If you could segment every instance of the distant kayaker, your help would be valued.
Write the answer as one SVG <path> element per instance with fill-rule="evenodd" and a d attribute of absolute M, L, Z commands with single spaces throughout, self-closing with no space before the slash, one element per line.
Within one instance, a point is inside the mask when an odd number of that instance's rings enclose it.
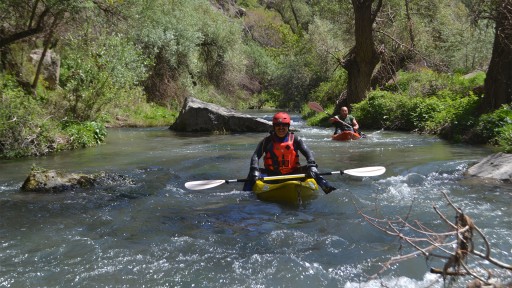
<path fill-rule="evenodd" d="M 338 134 L 344 131 L 358 132 L 359 128 L 359 126 L 355 118 L 351 115 L 349 115 L 347 107 L 344 106 L 340 108 L 340 114 L 336 116 L 329 119 L 330 123 L 334 124 L 335 128 L 334 135 Z"/>
<path fill-rule="evenodd" d="M 273 129 L 268 136 L 261 140 L 251 158 L 250 165 L 250 171 L 247 178 L 248 180 L 244 186 L 244 191 L 251 191 L 254 184 L 259 177 L 261 173 L 271 176 L 294 174 L 300 174 L 304 173 L 309 177 L 313 178 L 326 194 L 331 192 L 336 189 L 327 182 L 318 172 L 316 163 L 312 153 L 301 139 L 289 131 L 291 120 L 289 114 L 282 112 L 278 112 L 272 117 Z M 299 162 L 299 151 L 306 159 L 307 165 L 301 166 Z M 259 159 L 264 156 L 264 169 L 259 169 Z"/>

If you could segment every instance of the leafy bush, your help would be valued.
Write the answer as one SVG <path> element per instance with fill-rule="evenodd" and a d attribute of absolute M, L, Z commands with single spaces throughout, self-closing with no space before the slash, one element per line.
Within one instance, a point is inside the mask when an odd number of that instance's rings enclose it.
<path fill-rule="evenodd" d="M 448 133 L 443 133 L 442 137 L 453 140 L 458 142 L 461 141 L 463 136 L 477 124 L 478 119 L 477 108 L 480 102 L 480 99 L 471 93 L 466 97 L 459 96 L 459 97 L 451 93 L 443 94 L 441 90 L 437 97 L 443 109 L 437 113 L 434 117 L 428 124 L 430 128 L 429 132 L 433 133 L 442 132 L 440 128 L 449 127 Z"/>
<path fill-rule="evenodd" d="M 69 138 L 68 143 L 68 147 L 72 149 L 91 147 L 104 142 L 107 135 L 107 131 L 104 125 L 100 123 L 96 122 L 84 122 L 65 121 L 63 124 L 63 130 Z"/>
<path fill-rule="evenodd" d="M 153 103 L 141 103 L 132 107 L 125 107 L 121 109 L 126 116 L 127 114 L 127 122 L 122 124 L 125 126 L 136 127 L 145 126 L 167 126 L 171 124 L 177 117 L 178 112 L 176 110 L 172 111 L 164 107 L 157 105 Z"/>
<path fill-rule="evenodd" d="M 65 103 L 64 110 L 65 116 L 73 120 L 86 121 L 95 120 L 100 115 L 104 108 L 113 103 L 123 103 L 126 97 L 130 97 L 130 90 L 146 76 L 145 58 L 141 56 L 139 50 L 127 41 L 115 35 L 103 35 L 94 41 L 90 39 L 70 39 L 63 57 L 61 75 L 61 85 L 68 92 L 64 96 Z"/>
<path fill-rule="evenodd" d="M 411 113 L 412 123 L 415 128 L 413 129 L 420 131 L 432 132 L 436 131 L 436 127 L 431 125 L 431 121 L 435 118 L 435 116 L 443 110 L 443 103 L 436 97 L 430 97 L 428 98 L 415 98 L 411 100 L 411 104 L 410 106 L 412 109 Z"/>
<path fill-rule="evenodd" d="M 396 129 L 400 130 L 399 120 L 398 115 L 402 114 L 400 110 L 403 105 L 400 104 L 406 102 L 406 97 L 401 94 L 397 94 L 385 91 L 377 90 L 369 93 L 367 99 L 359 103 L 353 105 L 353 109 L 352 113 L 358 120 L 360 126 L 371 129 L 379 129 L 383 128 L 390 129 Z"/>
<path fill-rule="evenodd" d="M 488 141 L 494 144 L 498 144 L 503 147 L 509 152 L 512 147 L 512 137 L 511 133 L 512 129 L 512 107 L 508 105 L 504 105 L 503 107 L 491 113 L 485 114 L 479 118 L 479 122 L 476 128 L 478 132 L 477 132 L 486 142 Z"/>
<path fill-rule="evenodd" d="M 58 135 L 59 131 L 58 126 L 55 121 L 50 117 L 45 115 L 38 102 L 24 92 L 18 85 L 12 76 L 0 74 L 0 81 L 1 104 L 0 115 L 0 157 L 9 159 L 27 156 L 35 156 L 44 155 L 59 149 L 58 144 Z"/>
<path fill-rule="evenodd" d="M 467 82 L 460 81 L 461 84 L 452 85 L 437 91 L 423 90 L 433 94 L 429 96 L 410 96 L 410 94 L 416 94 L 408 91 L 401 93 L 394 93 L 387 91 L 373 91 L 369 93 L 367 99 L 354 105 L 353 109 L 353 113 L 360 123 L 362 127 L 377 129 L 388 129 L 424 132 L 435 134 L 440 133 L 443 128 L 450 127 L 443 136 L 453 139 L 458 140 L 477 123 L 476 109 L 479 103 L 480 99 L 469 92 L 465 96 L 453 91 L 463 91 L 467 92 L 470 89 L 462 89 Z M 415 89 L 422 86 L 414 84 Z M 407 80 L 406 83 L 412 83 L 415 81 Z M 435 86 L 428 84 L 429 89 Z M 436 87 L 444 87 L 444 84 Z"/>
<path fill-rule="evenodd" d="M 510 123 L 505 126 L 499 129 L 500 134 L 498 138 L 498 143 L 499 145 L 505 153 L 512 153 L 512 123 Z"/>
<path fill-rule="evenodd" d="M 420 72 L 400 72 L 396 83 L 390 84 L 382 90 L 370 91 L 366 100 L 353 105 L 353 114 L 362 127 L 372 129 L 387 129 L 424 132 L 438 135 L 443 130 L 443 136 L 453 140 L 460 141 L 464 134 L 473 128 L 477 122 L 477 109 L 480 99 L 472 93 L 472 89 L 477 86 L 483 85 L 485 74 L 477 73 L 472 77 L 463 77 L 459 75 L 452 75 L 442 74 L 428 70 Z"/>
<path fill-rule="evenodd" d="M 326 81 L 321 83 L 317 88 L 312 91 L 310 99 L 313 101 L 321 103 L 335 103 L 342 92 L 346 89 L 347 77 L 347 72 L 343 69 L 337 69 L 333 74 L 331 78 Z"/>
<path fill-rule="evenodd" d="M 432 96 L 443 90 L 450 91 L 457 95 L 467 96 L 476 86 L 483 85 L 485 77 L 485 72 L 478 72 L 468 76 L 443 74 L 431 70 L 425 69 L 420 72 L 405 72 L 401 71 L 398 73 L 396 82 L 387 84 L 383 90 L 399 93 L 407 94 L 408 96 L 419 97 Z"/>

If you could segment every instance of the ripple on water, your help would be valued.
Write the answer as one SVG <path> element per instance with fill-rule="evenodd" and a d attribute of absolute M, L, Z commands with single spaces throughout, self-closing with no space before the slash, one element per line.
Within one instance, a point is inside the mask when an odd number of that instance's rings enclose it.
<path fill-rule="evenodd" d="M 464 181 L 462 174 L 470 162 L 487 152 L 475 147 L 455 147 L 432 137 L 385 131 L 367 132 L 368 138 L 350 142 L 330 141 L 332 128 L 309 127 L 294 116 L 294 125 L 301 130 L 298 134 L 314 152 L 321 172 L 380 165 L 387 167 L 385 175 L 374 177 L 333 176 L 328 179 L 339 189 L 296 208 L 259 201 L 252 193 L 240 191 L 242 185 L 224 185 L 201 191 L 192 191 L 184 188 L 184 182 L 196 180 L 244 178 L 248 171 L 248 161 L 258 142 L 267 133 L 252 133 L 241 135 L 178 136 L 165 129 L 154 131 L 134 129 L 109 133 L 110 141 L 96 149 L 73 151 L 54 156 L 1 163 L 4 179 L 0 184 L 0 286 L 25 287 L 297 287 L 422 287 L 443 285 L 430 275 L 424 258 L 419 257 L 392 267 L 374 281 L 367 278 L 381 269 L 379 264 L 398 254 L 399 244 L 395 238 L 385 235 L 362 219 L 358 209 L 373 212 L 383 218 L 408 215 L 446 232 L 446 228 L 431 207 L 436 205 L 451 218 L 453 213 L 440 192 L 447 192 L 457 205 L 473 214 L 476 222 L 496 249 L 492 254 L 503 262 L 511 258 L 512 221 L 509 215 L 511 189 L 503 185 Z M 23 179 L 34 161 L 44 167 L 75 171 L 82 169 L 93 171 L 103 170 L 107 164 L 115 171 L 133 176 L 138 184 L 130 188 L 114 187 L 107 189 L 47 195 L 17 193 L 20 184 L 10 178 Z M 270 118 L 274 113 L 261 113 Z"/>
<path fill-rule="evenodd" d="M 436 275 L 427 272 L 421 280 L 417 280 L 406 277 L 385 277 L 365 282 L 354 282 L 350 281 L 344 285 L 344 288 L 379 288 L 383 287 L 406 288 L 415 287 L 419 288 L 436 287 L 443 284 L 442 278 Z"/>

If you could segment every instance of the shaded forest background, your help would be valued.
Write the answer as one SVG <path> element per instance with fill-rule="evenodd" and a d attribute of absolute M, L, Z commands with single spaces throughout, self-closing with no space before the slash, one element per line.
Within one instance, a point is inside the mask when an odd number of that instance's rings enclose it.
<path fill-rule="evenodd" d="M 227 107 L 238 109 L 270 107 L 300 112 L 314 125 L 327 125 L 326 118 L 307 109 L 306 104 L 311 101 L 319 102 L 330 111 L 338 111 L 340 106 L 347 104 L 365 129 L 392 129 L 437 134 L 450 140 L 495 145 L 504 151 L 512 151 L 512 42 L 512 0 L 258 0 L 14 0 L 0 0 L 0 156 L 4 158 L 44 155 L 56 151 L 92 146 L 104 141 L 109 126 L 165 126 L 173 122 L 185 98 L 191 96 Z"/>

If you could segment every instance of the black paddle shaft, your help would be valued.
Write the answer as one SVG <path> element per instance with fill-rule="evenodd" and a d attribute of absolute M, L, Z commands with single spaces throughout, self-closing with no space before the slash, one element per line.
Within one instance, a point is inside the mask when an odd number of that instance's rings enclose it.
<path fill-rule="evenodd" d="M 234 179 L 230 180 L 225 180 L 225 182 L 226 184 L 240 182 L 246 182 L 249 180 L 247 179 Z"/>
<path fill-rule="evenodd" d="M 329 175 L 338 174 L 342 175 L 345 173 L 342 171 L 333 171 L 331 172 L 327 172 L 319 173 L 319 175 L 326 176 L 324 175 Z"/>

